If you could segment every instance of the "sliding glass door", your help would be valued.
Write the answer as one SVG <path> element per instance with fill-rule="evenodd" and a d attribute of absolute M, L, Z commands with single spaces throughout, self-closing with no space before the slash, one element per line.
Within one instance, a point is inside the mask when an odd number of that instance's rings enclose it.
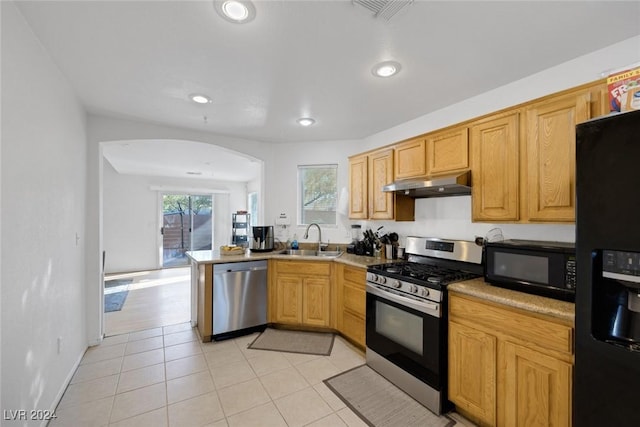
<path fill-rule="evenodd" d="M 213 220 L 212 195 L 163 194 L 162 211 L 162 267 L 189 265 L 185 252 L 199 250 L 208 250 L 212 249 L 213 233 Z"/>

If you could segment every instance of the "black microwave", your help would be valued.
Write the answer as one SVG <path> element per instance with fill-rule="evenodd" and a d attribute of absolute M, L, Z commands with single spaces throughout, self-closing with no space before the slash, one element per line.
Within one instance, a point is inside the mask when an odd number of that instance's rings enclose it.
<path fill-rule="evenodd" d="M 575 301 L 576 273 L 576 264 L 575 245 L 571 243 L 522 240 L 505 240 L 498 242 L 490 242 L 485 244 L 485 281 L 493 285 L 528 293 L 572 302 Z"/>

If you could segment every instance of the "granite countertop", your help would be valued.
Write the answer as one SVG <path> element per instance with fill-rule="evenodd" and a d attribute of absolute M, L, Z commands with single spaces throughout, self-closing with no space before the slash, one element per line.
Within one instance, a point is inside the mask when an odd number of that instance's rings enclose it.
<path fill-rule="evenodd" d="M 366 268 L 371 265 L 397 262 L 403 260 L 389 260 L 366 256 L 351 254 L 345 252 L 337 257 L 307 256 L 288 255 L 276 252 L 253 252 L 246 250 L 243 254 L 233 255 L 221 255 L 219 250 L 203 250 L 201 251 L 191 251 L 187 252 L 187 256 L 193 261 L 199 264 L 218 264 L 232 262 L 238 262 L 271 259 L 296 260 L 301 261 L 337 262 L 355 267 Z"/>
<path fill-rule="evenodd" d="M 451 284 L 447 286 L 448 290 L 454 292 L 467 295 L 512 307 L 525 310 L 536 313 L 550 316 L 573 323 L 575 318 L 575 304 L 568 302 L 558 300 L 506 289 L 490 285 L 480 278 L 479 278 Z"/>
<path fill-rule="evenodd" d="M 489 285 L 481 277 L 462 282 L 454 283 L 447 286 L 448 290 L 504 305 L 558 318 L 565 321 L 574 322 L 575 314 L 575 305 L 571 303 L 524 293 Z M 253 252 L 246 250 L 243 254 L 235 255 L 221 255 L 219 250 L 206 250 L 186 252 L 190 259 L 199 264 L 214 264 L 273 259 L 284 260 L 330 262 L 340 263 L 354 267 L 365 268 L 371 265 L 398 262 L 403 260 L 389 260 L 366 256 L 344 253 L 337 257 L 328 257 L 288 255 L 277 252 Z"/>

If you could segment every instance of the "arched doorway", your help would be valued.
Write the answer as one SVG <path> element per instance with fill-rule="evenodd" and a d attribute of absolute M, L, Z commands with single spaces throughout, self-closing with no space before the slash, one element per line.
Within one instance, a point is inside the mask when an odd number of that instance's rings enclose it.
<path fill-rule="evenodd" d="M 189 267 L 182 267 L 185 272 L 167 271 L 165 252 L 165 216 L 163 209 L 165 196 L 174 195 L 187 200 L 198 197 L 210 200 L 207 212 L 209 241 L 203 243 L 202 236 L 194 238 L 193 218 L 182 222 L 175 253 L 191 250 L 213 249 L 229 242 L 231 230 L 231 211 L 248 208 L 248 193 L 254 188 L 261 189 L 262 162 L 245 155 L 207 143 L 179 140 L 127 140 L 101 143 L 102 242 L 104 283 L 118 280 L 128 282 L 128 295 L 118 314 L 105 313 L 102 319 L 104 335 L 108 335 L 167 325 L 181 317 L 165 312 L 183 310 L 185 320 L 195 322 L 195 295 L 186 297 L 191 304 L 183 304 L 184 294 L 177 295 L 175 289 L 164 292 L 168 297 L 165 305 L 153 292 L 163 286 L 178 289 L 178 282 L 188 282 L 186 291 L 190 291 Z M 188 208 L 182 204 L 182 216 L 194 213 L 193 204 Z M 111 320 L 119 317 L 127 320 L 110 326 Z M 147 293 L 145 298 L 134 297 Z M 192 246 L 194 241 L 204 244 Z M 103 303 L 108 298 L 103 295 Z"/>

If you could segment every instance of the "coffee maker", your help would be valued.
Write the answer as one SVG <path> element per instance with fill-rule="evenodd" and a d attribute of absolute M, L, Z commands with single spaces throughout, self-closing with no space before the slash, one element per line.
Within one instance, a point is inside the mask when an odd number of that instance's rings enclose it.
<path fill-rule="evenodd" d="M 274 246 L 274 230 L 273 226 L 253 226 L 252 229 L 252 234 L 253 236 L 250 247 L 251 251 L 258 252 L 268 252 L 273 250 Z"/>

